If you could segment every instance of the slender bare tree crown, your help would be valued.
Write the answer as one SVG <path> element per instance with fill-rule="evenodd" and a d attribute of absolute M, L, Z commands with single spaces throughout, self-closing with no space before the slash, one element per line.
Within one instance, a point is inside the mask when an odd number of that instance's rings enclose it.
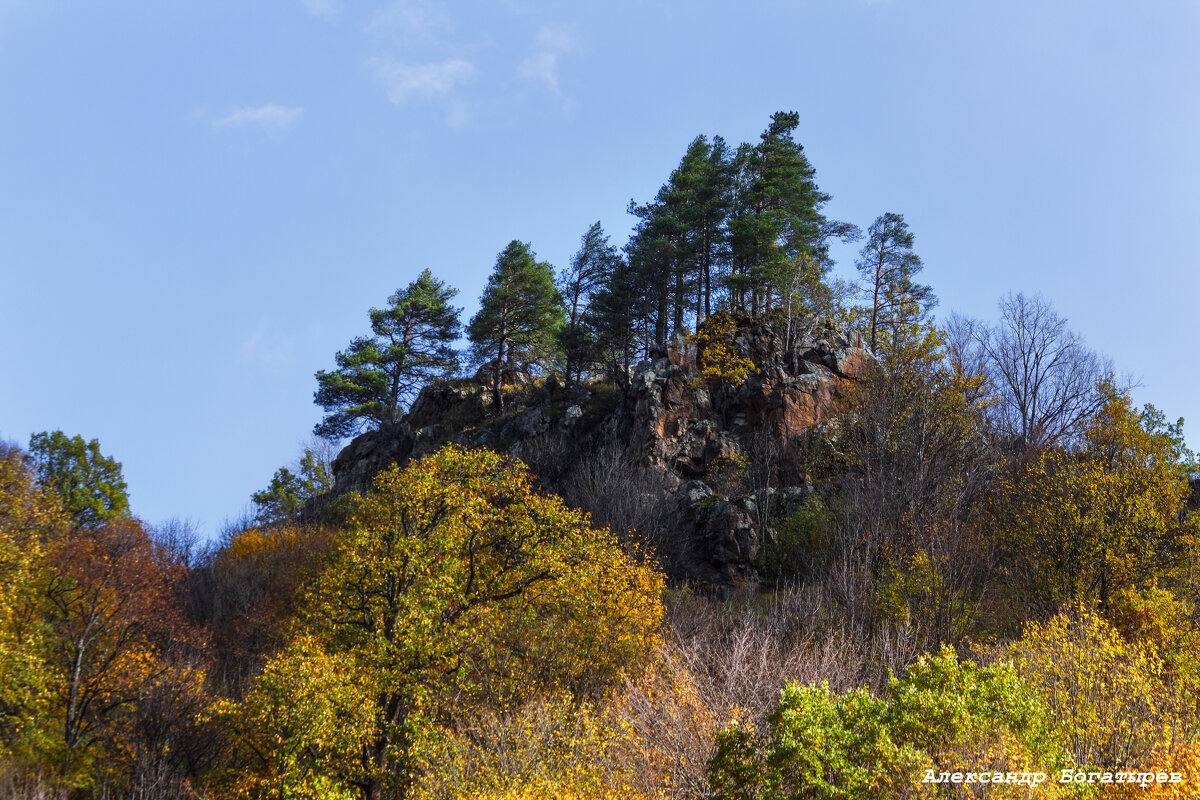
<path fill-rule="evenodd" d="M 993 420 L 1000 434 L 1021 438 L 1031 447 L 1068 444 L 1085 420 L 1096 412 L 1103 400 L 1096 385 L 1112 376 L 1112 362 L 1093 351 L 1044 298 L 1017 293 L 1004 296 L 999 303 L 1000 319 L 995 325 L 971 324 L 970 331 L 994 401 L 991 407 Z"/>

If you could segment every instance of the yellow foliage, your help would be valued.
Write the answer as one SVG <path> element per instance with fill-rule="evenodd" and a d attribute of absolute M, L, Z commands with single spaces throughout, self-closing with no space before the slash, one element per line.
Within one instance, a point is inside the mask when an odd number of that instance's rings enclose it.
<path fill-rule="evenodd" d="M 355 768 L 354 755 L 372 728 L 371 698 L 353 682 L 348 658 L 326 654 L 312 637 L 300 637 L 267 665 L 242 703 L 223 702 L 215 711 L 233 733 L 241 766 L 227 777 L 228 789 L 235 798 L 284 797 L 319 797 L 325 800 L 352 800 L 358 795 L 331 777 Z"/>
<path fill-rule="evenodd" d="M 533 491 L 532 478 L 521 463 L 487 451 L 449 446 L 405 468 L 393 467 L 377 476 L 374 492 L 357 501 L 332 563 L 309 593 L 298 628 L 304 637 L 268 669 L 294 678 L 278 681 L 279 705 L 309 704 L 311 677 L 304 676 L 307 660 L 337 677 L 325 690 L 367 710 L 367 729 L 351 726 L 335 731 L 324 723 L 288 732 L 249 705 L 245 713 L 260 716 L 272 737 L 265 747 L 287 781 L 322 779 L 400 794 L 437 764 L 427 761 L 439 749 L 445 721 L 471 714 L 509 715 L 546 692 L 579 704 L 645 662 L 657 641 L 664 578 L 639 554 L 628 555 L 611 531 L 591 528 L 587 514 L 566 508 L 558 498 Z"/>
<path fill-rule="evenodd" d="M 737 322 L 724 311 L 717 311 L 705 319 L 699 326 L 695 338 L 702 377 L 721 383 L 735 386 L 740 385 L 754 366 L 752 361 L 739 355 L 732 342 L 737 332 Z"/>
<path fill-rule="evenodd" d="M 1135 765 L 1138 772 L 1154 773 L 1156 777 L 1165 772 L 1169 780 L 1176 772 L 1180 779 L 1175 783 L 1154 783 L 1146 786 L 1107 784 L 1099 796 L 1104 800 L 1131 800 L 1150 797 L 1156 800 L 1200 800 L 1200 743 L 1190 743 L 1178 747 L 1173 750 L 1163 749 L 1156 751 L 1153 758 L 1143 765 Z"/>
<path fill-rule="evenodd" d="M 1158 586 L 1157 582 L 1152 582 L 1141 591 L 1128 586 L 1112 598 L 1110 617 L 1113 623 L 1128 640 L 1145 647 L 1162 661 L 1166 698 L 1164 713 L 1171 727 L 1170 739 L 1174 741 L 1191 738 L 1200 733 L 1200 635 L 1192 621 L 1193 606 Z"/>
<path fill-rule="evenodd" d="M 45 543 L 58 537 L 65 528 L 67 521 L 55 494 L 41 490 L 18 450 L 0 451 L 0 756 L 8 753 L 36 734 L 32 729 L 38 722 L 34 709 L 48 701 L 50 677 L 45 658 L 45 631 L 39 619 L 38 583 Z"/>
<path fill-rule="evenodd" d="M 1089 607 L 1076 606 L 1046 622 L 1028 624 L 1022 638 L 1010 647 L 1008 652 L 1023 678 L 1038 689 L 1065 734 L 1068 749 L 1078 764 L 1104 769 L 1134 766 L 1169 736 L 1170 721 L 1162 714 L 1167 705 L 1161 658 L 1144 646 L 1126 641 L 1116 629 Z"/>
<path fill-rule="evenodd" d="M 580 800 L 698 798 L 708 796 L 705 768 L 717 733 L 724 721 L 709 709 L 681 655 L 671 647 L 660 646 L 650 667 L 643 674 L 626 679 L 619 689 L 608 696 L 577 705 L 566 692 L 534 699 L 506 712 L 484 710 L 462 715 L 427 758 L 431 766 L 419 788 L 418 797 L 442 800 L 492 798 L 499 800 L 574 798 Z"/>
<path fill-rule="evenodd" d="M 894 319 L 877 327 L 876 355 L 888 372 L 928 370 L 942 360 L 947 339 L 946 334 L 931 323 L 920 320 L 919 305 L 914 301 L 908 300 L 903 302 L 913 314 L 909 316 L 899 315 Z M 870 307 L 854 306 L 847 310 L 845 318 L 846 328 L 865 334 L 869 330 L 871 311 Z"/>
<path fill-rule="evenodd" d="M 610 797 L 641 797 L 607 767 L 613 750 L 620 747 L 621 730 L 611 727 L 593 702 L 577 704 L 567 692 L 557 692 L 527 702 L 508 711 L 484 710 L 461 718 L 426 757 L 430 767 L 417 792 L 418 797 L 442 800 L 486 799 L 493 800 L 523 800 L 537 798 L 573 798 L 577 800 L 603 800 Z"/>
<path fill-rule="evenodd" d="M 1112 594 L 1127 586 L 1142 584 L 1180 564 L 1192 538 L 1191 525 L 1182 513 L 1188 488 L 1185 472 L 1178 460 L 1178 445 L 1169 433 L 1154 430 L 1144 411 L 1134 408 L 1128 395 L 1103 387 L 1108 401 L 1087 427 L 1082 445 L 1076 452 L 1055 448 L 1026 456 L 998 480 L 996 517 L 1006 549 L 1011 553 L 1009 574 L 1015 602 L 1049 611 L 1064 603 L 1096 598 L 1105 609 Z"/>

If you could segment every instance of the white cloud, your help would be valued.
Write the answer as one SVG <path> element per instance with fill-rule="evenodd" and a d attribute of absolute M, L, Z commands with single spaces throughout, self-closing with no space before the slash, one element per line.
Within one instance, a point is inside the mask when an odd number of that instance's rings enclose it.
<path fill-rule="evenodd" d="M 458 85 L 474 76 L 476 69 L 471 62 L 461 59 L 451 59 L 446 61 L 411 65 L 391 60 L 377 58 L 367 62 L 384 88 L 391 103 L 400 104 L 413 95 L 429 98 L 450 94 Z"/>
<path fill-rule="evenodd" d="M 518 65 L 518 72 L 522 77 L 542 83 L 555 96 L 561 95 L 558 74 L 560 56 L 575 50 L 575 43 L 573 37 L 565 31 L 543 27 L 537 35 L 535 52 Z"/>
<path fill-rule="evenodd" d="M 565 53 L 575 49 L 574 38 L 566 31 L 543 27 L 539 32 L 537 38 L 537 47 L 557 53 Z"/>
<path fill-rule="evenodd" d="M 269 129 L 283 129 L 288 127 L 298 120 L 303 113 L 303 108 L 282 106 L 271 103 L 256 107 L 242 107 L 231 109 L 225 116 L 211 122 L 214 127 L 248 127 L 252 126 Z"/>
<path fill-rule="evenodd" d="M 556 94 L 560 92 L 557 73 L 558 67 L 558 56 L 552 53 L 542 52 L 525 59 L 518 66 L 519 73 L 522 77 L 542 82 L 552 93 Z"/>
<path fill-rule="evenodd" d="M 301 0 L 306 12 L 315 17 L 328 19 L 336 16 L 338 9 L 338 5 L 337 0 Z"/>
<path fill-rule="evenodd" d="M 415 43 L 435 41 L 452 27 L 449 15 L 441 8 L 426 0 L 399 0 L 385 6 L 374 13 L 366 26 L 366 33 L 378 36 L 397 38 L 408 43 Z"/>

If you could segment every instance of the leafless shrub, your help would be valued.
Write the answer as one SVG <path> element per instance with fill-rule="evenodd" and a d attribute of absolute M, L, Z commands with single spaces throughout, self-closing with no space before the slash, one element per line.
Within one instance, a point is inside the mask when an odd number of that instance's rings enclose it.
<path fill-rule="evenodd" d="M 22 770 L 17 763 L 0 763 L 0 795 L 10 800 L 66 800 L 70 794 L 70 788 L 42 773 Z"/>
<path fill-rule="evenodd" d="M 664 472 L 631 464 L 618 446 L 610 445 L 595 452 L 582 460 L 564 481 L 560 491 L 562 498 L 570 505 L 589 512 L 593 522 L 627 536 L 629 541 L 654 550 L 670 574 L 672 564 L 678 564 L 685 557 L 687 544 L 673 504 L 669 479 Z"/>
<path fill-rule="evenodd" d="M 710 796 L 706 768 L 719 731 L 735 719 L 759 726 L 778 705 L 781 690 L 788 682 L 827 683 L 838 693 L 864 685 L 879 693 L 886 692 L 889 669 L 900 675 L 919 653 L 911 636 L 903 630 L 870 631 L 840 623 L 827 593 L 805 588 L 765 596 L 741 595 L 726 603 L 677 590 L 670 599 L 661 644 L 647 670 L 630 676 L 606 699 L 576 705 L 564 697 L 540 697 L 516 709 L 480 710 L 455 721 L 446 751 L 437 755 L 437 769 L 427 774 L 425 790 L 435 797 L 464 797 L 496 790 L 536 785 L 542 794 L 571 794 L 572 787 L 587 786 L 590 792 L 607 789 L 612 796 L 652 797 L 697 800 Z"/>
<path fill-rule="evenodd" d="M 648 797 L 670 786 L 669 798 L 707 798 L 706 768 L 718 732 L 735 718 L 759 726 L 778 705 L 781 688 L 792 682 L 810 684 L 827 682 L 832 690 L 842 692 L 865 685 L 878 693 L 886 692 L 889 670 L 899 673 L 920 654 L 910 631 L 885 629 L 868 633 L 864 629 L 835 623 L 828 599 L 813 591 L 796 590 L 765 597 L 740 597 L 728 603 L 688 595 L 669 604 L 663 646 L 649 671 L 628 681 L 609 707 L 621 729 L 631 731 L 637 746 L 614 748 L 609 768 L 617 770 L 624 781 Z"/>

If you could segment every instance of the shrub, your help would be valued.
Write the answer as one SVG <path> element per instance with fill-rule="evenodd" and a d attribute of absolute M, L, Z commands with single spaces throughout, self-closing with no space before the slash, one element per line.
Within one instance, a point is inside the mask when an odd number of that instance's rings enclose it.
<path fill-rule="evenodd" d="M 1021 639 L 1007 650 L 1022 677 L 1037 689 L 1064 731 L 1067 746 L 1078 764 L 1110 769 L 1133 765 L 1153 752 L 1168 722 L 1161 714 L 1165 706 L 1162 660 L 1143 645 L 1131 643 L 1089 606 L 1076 606 L 1043 623 L 1029 623 Z"/>
<path fill-rule="evenodd" d="M 723 800 L 806 798 L 845 800 L 935 794 L 940 786 L 922 782 L 924 770 L 1050 771 L 1068 761 L 1038 694 L 1018 678 L 1011 664 L 1001 663 L 981 668 L 958 659 L 953 650 L 945 646 L 938 654 L 925 656 L 912 665 L 905 679 L 891 678 L 889 700 L 885 702 L 863 688 L 836 695 L 827 686 L 791 684 L 783 691 L 778 709 L 770 717 L 765 735 L 736 722 L 721 733 L 708 770 L 714 797 Z M 1027 796 L 1031 787 L 997 784 L 995 796 Z M 1058 788 L 1049 783 L 1031 793 L 1052 797 Z"/>

